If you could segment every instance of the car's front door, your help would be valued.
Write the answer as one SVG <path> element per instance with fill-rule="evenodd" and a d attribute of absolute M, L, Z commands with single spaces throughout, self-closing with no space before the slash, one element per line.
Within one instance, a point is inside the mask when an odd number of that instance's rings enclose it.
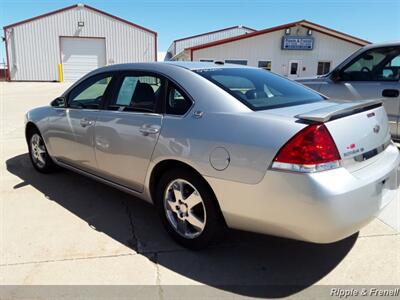
<path fill-rule="evenodd" d="M 112 75 L 108 74 L 102 74 L 90 78 L 84 81 L 68 93 L 67 98 L 67 107 L 63 108 L 54 108 L 55 114 L 49 120 L 49 129 L 47 133 L 47 139 L 52 151 L 52 155 L 59 161 L 89 172 L 96 172 L 97 166 L 94 151 L 94 134 L 96 119 L 102 103 L 103 97 L 112 79 Z"/>
<path fill-rule="evenodd" d="M 382 98 L 384 101 L 384 106 L 387 112 L 390 124 L 391 133 L 394 138 L 398 138 L 400 132 L 398 128 L 400 108 L 400 96 L 399 98 L 400 84 L 399 80 L 400 72 L 400 47 L 387 47 L 372 49 L 361 54 L 342 68 L 339 74 L 339 81 L 332 83 L 321 84 L 320 92 L 334 99 L 377 99 Z"/>
<path fill-rule="evenodd" d="M 156 75 L 140 72 L 121 73 L 118 79 L 112 96 L 104 109 L 100 112 L 95 124 L 95 153 L 99 170 L 102 176 L 109 180 L 140 192 L 142 191 L 149 163 L 155 146 L 161 130 L 163 116 L 160 112 L 162 103 L 165 97 L 164 80 Z"/>

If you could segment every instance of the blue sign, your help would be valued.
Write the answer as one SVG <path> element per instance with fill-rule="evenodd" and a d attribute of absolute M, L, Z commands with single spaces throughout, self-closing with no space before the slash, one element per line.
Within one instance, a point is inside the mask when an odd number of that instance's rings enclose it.
<path fill-rule="evenodd" d="M 281 49 L 284 50 L 313 50 L 314 40 L 314 38 L 312 37 L 291 36 L 284 36 L 282 39 L 282 45 Z"/>

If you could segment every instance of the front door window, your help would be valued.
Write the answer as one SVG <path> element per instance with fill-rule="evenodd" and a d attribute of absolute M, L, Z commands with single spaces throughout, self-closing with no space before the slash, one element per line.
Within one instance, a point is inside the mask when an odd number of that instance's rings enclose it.
<path fill-rule="evenodd" d="M 343 69 L 340 76 L 342 80 L 347 81 L 398 81 L 400 73 L 400 47 L 386 47 L 384 48 L 373 49 L 362 54 L 351 63 Z"/>
<path fill-rule="evenodd" d="M 104 94 L 108 86 L 111 81 L 111 75 L 99 75 L 101 76 L 96 76 L 85 81 L 80 85 L 71 91 L 69 97 L 69 107 L 77 109 L 97 109 L 99 108 Z"/>

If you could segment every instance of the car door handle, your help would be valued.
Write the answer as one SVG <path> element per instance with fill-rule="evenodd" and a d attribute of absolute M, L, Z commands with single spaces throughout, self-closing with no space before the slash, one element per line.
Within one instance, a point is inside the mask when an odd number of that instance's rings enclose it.
<path fill-rule="evenodd" d="M 399 96 L 399 90 L 395 89 L 384 89 L 382 92 L 382 96 L 384 97 L 388 97 L 395 98 Z"/>
<path fill-rule="evenodd" d="M 94 123 L 94 121 L 89 120 L 85 118 L 84 118 L 80 120 L 80 125 L 83 127 L 92 126 Z"/>
<path fill-rule="evenodd" d="M 149 126 L 151 125 L 143 125 L 139 130 L 142 134 L 146 135 L 151 134 L 157 134 L 160 130 L 160 128 L 152 127 Z"/>

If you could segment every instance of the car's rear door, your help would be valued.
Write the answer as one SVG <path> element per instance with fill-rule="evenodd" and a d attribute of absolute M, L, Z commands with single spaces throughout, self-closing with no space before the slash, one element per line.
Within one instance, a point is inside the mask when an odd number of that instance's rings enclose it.
<path fill-rule="evenodd" d="M 54 108 L 55 112 L 49 119 L 49 129 L 46 134 L 48 142 L 52 150 L 52 154 L 57 160 L 88 172 L 95 172 L 97 167 L 94 150 L 94 130 L 97 117 L 102 105 L 103 98 L 112 82 L 113 74 L 109 73 L 104 73 L 88 78 L 70 91 L 66 98 L 67 103 L 66 107 L 60 107 Z"/>
<path fill-rule="evenodd" d="M 134 71 L 136 72 L 123 72 L 119 74 L 113 92 L 103 110 L 99 112 L 95 127 L 95 154 L 100 175 L 109 180 L 140 192 L 142 191 L 149 163 L 161 129 L 163 118 L 161 111 L 161 106 L 165 96 L 165 80 L 156 74 Z"/>
<path fill-rule="evenodd" d="M 376 48 L 363 52 L 340 70 L 340 80 L 334 83 L 321 84 L 320 92 L 334 99 L 373 99 L 384 98 L 384 106 L 388 116 L 392 136 L 398 139 L 400 132 L 398 128 L 400 108 L 400 99 L 399 95 L 400 89 L 400 47 L 386 47 L 382 48 Z"/>

